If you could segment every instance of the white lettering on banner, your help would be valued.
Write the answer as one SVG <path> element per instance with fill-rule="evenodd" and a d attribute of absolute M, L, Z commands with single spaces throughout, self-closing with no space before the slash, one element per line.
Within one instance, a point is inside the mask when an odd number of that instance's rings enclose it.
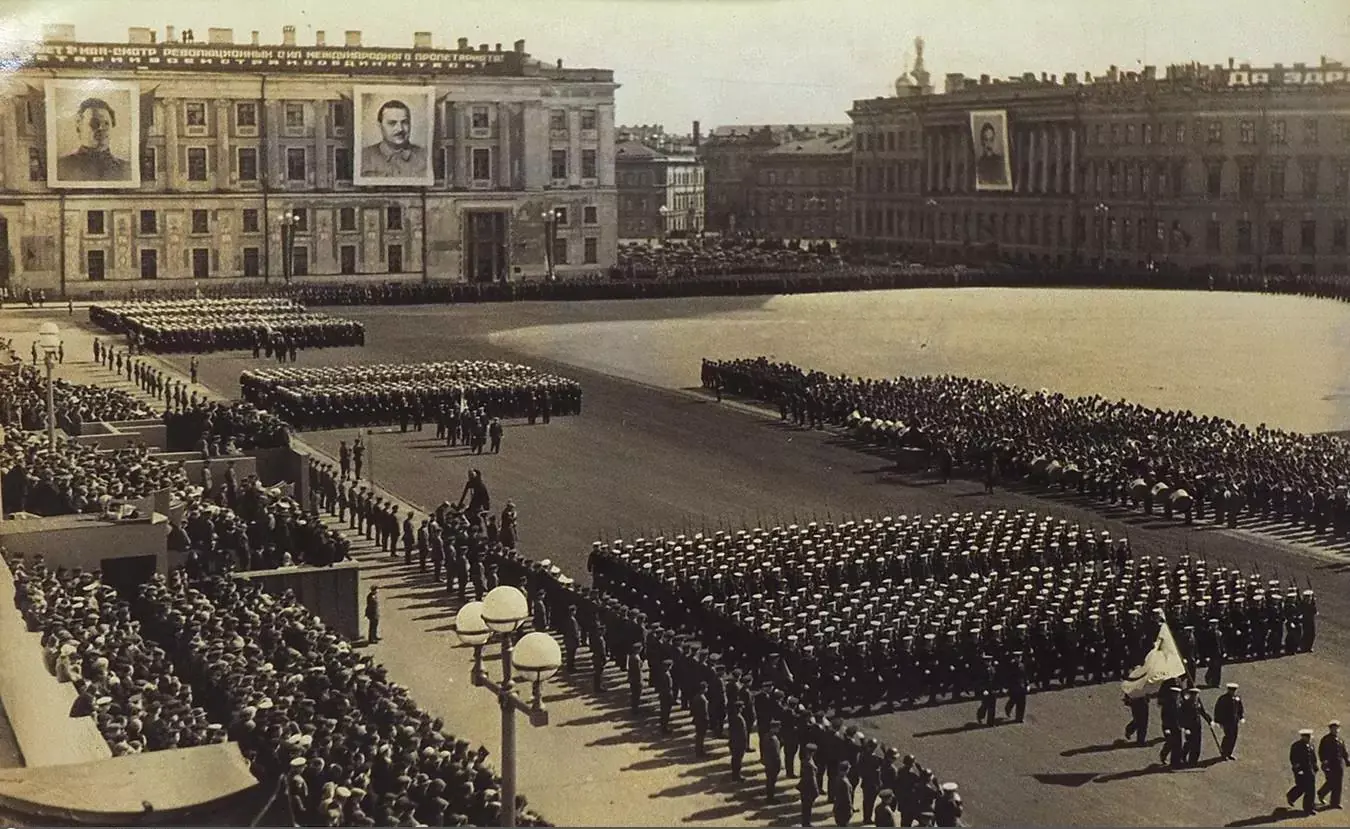
<path fill-rule="evenodd" d="M 1324 86 L 1345 84 L 1350 78 L 1350 71 L 1339 69 L 1329 70 L 1287 70 L 1279 72 L 1272 70 L 1235 70 L 1227 73 L 1228 87 L 1238 87 L 1273 85 L 1296 86 Z"/>

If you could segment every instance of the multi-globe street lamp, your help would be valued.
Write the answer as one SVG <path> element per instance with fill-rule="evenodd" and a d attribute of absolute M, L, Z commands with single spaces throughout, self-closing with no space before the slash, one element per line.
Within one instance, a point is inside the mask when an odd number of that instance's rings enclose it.
<path fill-rule="evenodd" d="M 489 689 L 496 695 L 501 709 L 501 754 L 502 796 L 500 826 L 511 827 L 515 826 L 516 774 L 515 717 L 517 711 L 527 714 L 530 725 L 537 727 L 548 725 L 549 717 L 542 701 L 542 684 L 561 668 L 562 656 L 558 643 L 547 632 L 533 631 L 515 640 L 516 632 L 530 616 L 526 596 L 518 589 L 509 585 L 501 585 L 488 592 L 482 601 L 469 602 L 460 609 L 455 620 L 455 633 L 461 643 L 474 648 L 474 661 L 471 674 L 471 684 Z M 495 636 L 501 643 L 502 680 L 497 682 L 488 677 L 483 664 L 483 649 Z M 532 684 L 532 698 L 528 702 L 516 694 L 514 686 L 517 673 Z"/>
<path fill-rule="evenodd" d="M 58 358 L 58 351 L 60 347 L 60 337 L 57 325 L 52 322 L 46 322 L 41 324 L 38 330 L 38 345 L 43 352 L 46 371 L 46 423 L 49 449 L 54 450 L 56 446 L 53 371 Z"/>
<path fill-rule="evenodd" d="M 557 229 L 560 223 L 560 217 L 557 209 L 544 209 L 539 217 L 544 229 L 546 272 L 547 281 L 551 282 L 556 281 L 555 252 L 555 247 L 557 235 Z"/>
<path fill-rule="evenodd" d="M 277 216 L 276 220 L 281 230 L 282 262 L 283 279 L 289 285 L 293 272 L 294 238 L 297 227 L 301 217 L 293 211 L 287 210 Z"/>

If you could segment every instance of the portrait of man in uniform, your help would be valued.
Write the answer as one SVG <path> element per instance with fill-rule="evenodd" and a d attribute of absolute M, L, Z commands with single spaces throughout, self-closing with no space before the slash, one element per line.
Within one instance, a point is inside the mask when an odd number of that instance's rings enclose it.
<path fill-rule="evenodd" d="M 49 167 L 49 185 L 54 187 L 93 188 L 139 186 L 139 167 L 134 161 L 139 145 L 139 104 L 138 85 L 132 82 L 76 81 L 49 81 L 47 87 L 47 137 L 49 158 L 56 159 Z"/>
<path fill-rule="evenodd" d="M 971 127 L 975 153 L 975 175 L 977 191 L 997 190 L 1012 190 L 1012 184 L 1007 142 L 1006 110 L 971 112 Z"/>
<path fill-rule="evenodd" d="M 361 131 L 356 183 L 405 185 L 432 184 L 433 174 L 429 148 L 434 119 L 432 107 L 431 88 L 372 88 L 359 89 L 356 97 L 357 105 L 354 114 Z"/>

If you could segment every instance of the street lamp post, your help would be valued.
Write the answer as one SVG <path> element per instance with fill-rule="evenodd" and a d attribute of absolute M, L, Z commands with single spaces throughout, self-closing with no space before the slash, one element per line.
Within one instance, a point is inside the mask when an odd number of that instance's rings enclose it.
<path fill-rule="evenodd" d="M 556 209 L 546 209 L 541 213 L 540 218 L 543 223 L 545 240 L 546 277 L 549 282 L 556 282 L 556 275 L 554 251 L 557 229 L 559 222 L 559 216 Z"/>
<path fill-rule="evenodd" d="M 664 246 L 668 231 L 668 223 L 669 217 L 673 212 L 669 206 L 663 204 L 659 208 L 658 212 L 660 217 L 659 237 L 662 245 Z"/>
<path fill-rule="evenodd" d="M 1105 271 L 1105 265 L 1107 242 L 1108 219 L 1110 211 L 1110 207 L 1104 203 L 1098 202 L 1093 209 L 1098 217 L 1100 252 L 1098 266 L 1099 270 Z"/>
<path fill-rule="evenodd" d="M 47 432 L 49 449 L 54 450 L 56 446 L 53 373 L 57 358 L 57 353 L 60 346 L 60 338 L 57 324 L 50 322 L 46 322 L 41 324 L 38 330 L 39 347 L 43 350 L 46 373 L 46 386 Z"/>
<path fill-rule="evenodd" d="M 937 238 L 937 213 L 938 201 L 929 197 L 924 204 L 929 208 L 930 220 L 930 248 L 929 259 L 931 265 L 935 255 L 936 244 Z"/>
<path fill-rule="evenodd" d="M 277 220 L 281 228 L 282 262 L 283 278 L 286 284 L 290 283 L 292 277 L 295 227 L 299 219 L 298 215 L 288 210 L 278 216 Z"/>
<path fill-rule="evenodd" d="M 548 713 L 542 702 L 542 684 L 561 667 L 562 657 L 558 643 L 548 634 L 539 630 L 529 633 L 513 644 L 514 634 L 529 616 L 527 598 L 518 588 L 502 584 L 490 591 L 481 602 L 469 602 L 461 608 L 455 619 L 455 632 L 461 643 L 474 648 L 474 662 L 470 679 L 475 686 L 486 687 L 496 695 L 501 709 L 502 795 L 500 826 L 514 828 L 516 791 L 515 718 L 516 711 L 527 714 L 531 726 L 540 727 L 548 724 Z M 483 649 L 495 635 L 499 637 L 501 646 L 502 680 L 496 683 L 486 675 L 483 665 Z M 517 671 L 533 685 L 532 699 L 528 702 L 515 693 L 513 676 Z"/>

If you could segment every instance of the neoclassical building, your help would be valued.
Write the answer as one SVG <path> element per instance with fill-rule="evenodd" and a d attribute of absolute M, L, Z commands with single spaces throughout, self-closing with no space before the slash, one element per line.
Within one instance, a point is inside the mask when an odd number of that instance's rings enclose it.
<path fill-rule="evenodd" d="M 360 32 L 347 31 L 342 45 L 329 45 L 320 31 L 314 44 L 297 45 L 294 27 L 286 27 L 278 45 L 235 43 L 231 30 L 211 29 L 205 41 L 134 27 L 124 44 L 80 42 L 72 26 L 54 26 L 40 42 L 3 58 L 8 71 L 0 78 L 0 281 L 62 294 L 73 283 L 279 278 L 334 274 L 478 281 L 543 278 L 552 263 L 559 278 L 612 266 L 617 247 L 617 205 L 614 172 L 614 73 L 542 63 L 527 55 L 523 43 L 434 48 L 431 33 L 416 33 L 411 48 L 365 47 Z"/>
<path fill-rule="evenodd" d="M 948 75 L 941 94 L 919 88 L 927 80 L 902 76 L 895 96 L 855 101 L 850 114 L 855 128 L 852 237 L 867 246 L 961 261 L 1012 260 L 1030 264 L 1176 268 L 1261 273 L 1350 273 L 1347 225 L 1350 209 L 1350 70 L 1324 59 L 1320 64 L 1269 67 L 1184 65 L 1126 73 L 1114 68 L 1099 77 L 1031 75 L 1005 80 Z M 984 177 L 977 168 L 983 155 L 990 155 Z"/>

